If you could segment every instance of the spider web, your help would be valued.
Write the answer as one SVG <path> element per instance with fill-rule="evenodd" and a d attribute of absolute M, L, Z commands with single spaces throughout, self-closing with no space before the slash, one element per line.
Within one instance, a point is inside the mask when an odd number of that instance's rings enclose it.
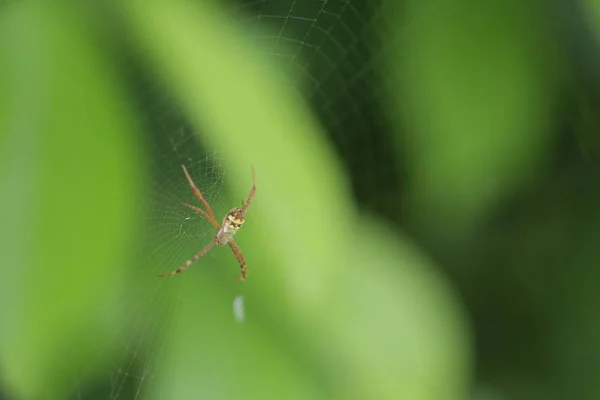
<path fill-rule="evenodd" d="M 280 65 L 287 75 L 286 80 L 295 86 L 319 117 L 339 155 L 344 161 L 354 182 L 355 195 L 364 204 L 376 212 L 395 207 L 396 196 L 386 197 L 376 188 L 382 186 L 396 186 L 400 180 L 398 174 L 402 169 L 391 150 L 389 141 L 390 119 L 383 110 L 390 98 L 381 74 L 383 57 L 388 55 L 385 50 L 392 39 L 387 29 L 386 13 L 393 7 L 402 6 L 406 11 L 406 19 L 402 24 L 405 31 L 431 16 L 438 8 L 435 1 L 418 2 L 413 0 L 399 1 L 380 0 L 376 1 L 354 0 L 312 0 L 308 1 L 248 0 L 239 3 L 235 10 L 239 18 L 248 22 L 251 32 L 263 55 Z M 404 34 L 396 44 L 402 46 L 409 37 Z M 358 190 L 366 187 L 373 190 Z"/>
<path fill-rule="evenodd" d="M 139 286 L 128 290 L 123 302 L 123 330 L 113 338 L 119 351 L 115 354 L 100 348 L 97 357 L 110 359 L 103 379 L 90 389 L 87 382 L 88 370 L 77 377 L 70 398 L 85 399 L 91 398 L 126 399 L 163 398 L 152 386 L 157 366 L 164 355 L 164 338 L 171 326 L 170 317 L 177 315 L 179 305 L 187 300 L 177 293 L 182 281 L 178 279 L 157 279 L 156 274 L 172 271 L 197 252 L 213 238 L 214 230 L 205 218 L 182 206 L 182 202 L 198 205 L 182 172 L 181 165 L 185 166 L 219 219 L 233 205 L 224 203 L 227 191 L 226 155 L 216 154 L 214 150 L 205 148 L 184 118 L 176 104 L 151 77 L 139 77 L 136 70 L 134 81 L 135 90 L 140 93 L 144 120 L 139 122 L 150 136 L 152 181 L 150 185 L 149 203 L 144 220 L 140 222 L 140 234 L 144 241 L 140 254 L 132 263 L 132 271 Z M 374 188 L 382 184 L 396 184 L 398 169 L 382 132 L 387 129 L 387 120 L 379 108 L 384 93 L 378 83 L 375 67 L 381 55 L 380 47 L 387 37 L 383 22 L 385 3 L 354 0 L 242 0 L 228 9 L 248 25 L 245 31 L 258 43 L 264 54 L 282 66 L 288 82 L 296 87 L 321 119 L 341 158 L 345 160 L 355 180 L 354 186 L 373 188 L 355 192 L 361 201 L 376 210 L 387 205 Z M 207 274 L 215 273 L 231 276 L 232 271 L 214 271 L 211 265 L 218 256 L 210 252 L 203 257 L 201 266 L 195 265 L 184 274 Z M 231 297 L 231 320 L 244 321 L 244 295 L 237 293 Z M 237 265 L 230 253 L 230 263 L 238 274 Z"/>
<path fill-rule="evenodd" d="M 213 239 L 214 229 L 204 217 L 181 205 L 182 201 L 197 205 L 197 200 L 192 193 L 180 167 L 184 164 L 217 215 L 221 214 L 222 197 L 225 192 L 224 182 L 227 175 L 222 166 L 222 158 L 214 153 L 206 153 L 199 148 L 191 131 L 179 126 L 168 138 L 169 148 L 168 154 L 158 154 L 154 160 L 156 173 L 153 179 L 149 203 L 144 219 L 140 224 L 148 232 L 141 236 L 144 241 L 140 253 L 132 262 L 132 273 L 139 286 L 127 289 L 123 302 L 123 325 L 110 346 L 120 349 L 116 355 L 104 349 L 99 350 L 95 359 L 89 361 L 91 366 L 108 358 L 109 364 L 103 379 L 91 392 L 101 393 L 98 398 L 121 399 L 134 399 L 143 398 L 146 385 L 153 377 L 154 369 L 162 354 L 164 337 L 171 326 L 171 317 L 177 313 L 178 304 L 186 299 L 177 294 L 181 280 L 158 279 L 155 275 L 173 270 L 197 252 L 206 243 Z M 76 384 L 69 398 L 88 399 L 89 387 L 81 387 L 91 372 L 91 368 L 76 378 Z M 210 253 L 203 257 L 203 267 L 189 269 L 188 274 L 207 273 L 216 258 Z M 237 313 L 231 317 L 239 320 L 243 309 L 243 296 L 235 300 Z"/>

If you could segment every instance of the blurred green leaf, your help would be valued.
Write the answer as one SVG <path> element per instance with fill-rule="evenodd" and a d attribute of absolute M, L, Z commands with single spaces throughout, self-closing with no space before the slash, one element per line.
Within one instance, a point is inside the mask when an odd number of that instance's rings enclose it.
<path fill-rule="evenodd" d="M 3 277 L 0 281 L 0 364 L 4 383 L 12 397 L 22 399 L 59 398 L 73 390 L 72 381 L 83 374 L 89 377 L 102 366 L 93 358 L 100 350 L 110 354 L 108 342 L 119 318 L 116 297 L 122 288 L 123 273 L 135 215 L 134 203 L 139 205 L 138 150 L 134 147 L 130 119 L 107 63 L 92 42 L 80 15 L 56 4 L 46 6 L 38 2 L 21 2 L 7 7 L 0 15 L 0 77 L 1 131 L 0 164 L 0 244 L 0 264 L 3 268 Z"/>
<path fill-rule="evenodd" d="M 185 299 L 165 351 L 169 360 L 161 366 L 167 376 L 152 393 L 180 398 L 193 396 L 262 398 L 268 393 L 293 398 L 337 397 L 342 398 L 379 398 L 458 399 L 464 396 L 468 355 L 464 322 L 452 296 L 439 276 L 416 272 L 425 266 L 406 254 L 395 252 L 401 242 L 392 232 L 366 228 L 354 211 L 337 165 L 316 124 L 294 92 L 279 79 L 280 73 L 269 68 L 223 14 L 205 3 L 196 7 L 189 2 L 171 1 L 148 4 L 126 3 L 125 12 L 136 42 L 142 44 L 169 89 L 175 92 L 204 140 L 224 155 L 241 198 L 246 195 L 250 183 L 249 164 L 255 164 L 257 172 L 257 195 L 251 207 L 249 223 L 239 235 L 251 271 L 246 283 L 251 302 L 257 302 L 282 324 L 288 323 L 303 357 L 293 357 L 294 348 L 280 346 L 281 336 L 252 321 L 240 329 L 227 316 L 230 302 L 206 283 L 181 282 L 177 292 Z M 307 369 L 303 365 L 329 365 L 325 383 L 317 370 Z"/>
<path fill-rule="evenodd" d="M 363 216 L 353 244 L 349 245 L 353 261 L 345 279 L 340 279 L 339 285 L 331 290 L 329 299 L 321 312 L 328 317 L 326 328 L 327 347 L 342 358 L 340 366 L 348 375 L 344 378 L 353 383 L 349 386 L 342 380 L 342 398 L 445 399 L 463 399 L 469 390 L 472 366 L 470 336 L 466 328 L 464 312 L 456 301 L 456 294 L 449 289 L 444 277 L 433 263 L 421 254 L 416 246 L 389 226 L 368 216 Z"/>
<path fill-rule="evenodd" d="M 582 16 L 586 18 L 590 25 L 596 37 L 596 38 L 600 38 L 600 3 L 594 0 L 583 0 L 577 4 L 582 6 Z"/>
<path fill-rule="evenodd" d="M 449 3 L 439 2 L 410 2 L 402 12 L 408 13 L 412 22 L 405 26 L 392 19 L 395 40 L 390 40 L 393 57 L 389 66 L 398 90 L 393 91 L 395 106 L 391 111 L 395 117 L 400 109 L 408 127 L 406 158 L 411 170 L 411 184 L 408 214 L 435 235 L 458 236 L 471 232 L 505 198 L 534 180 L 547 159 L 548 148 L 554 138 L 550 126 L 558 68 L 549 35 L 545 30 L 534 4 L 515 0 L 474 3 L 463 1 Z"/>
<path fill-rule="evenodd" d="M 251 183 L 250 165 L 255 164 L 258 193 L 249 217 L 258 216 L 253 235 L 263 239 L 257 243 L 268 243 L 277 237 L 277 245 L 267 249 L 271 257 L 287 267 L 282 270 L 268 272 L 272 279 L 284 276 L 291 292 L 300 306 L 297 313 L 314 312 L 327 292 L 328 284 L 344 271 L 339 256 L 328 249 L 342 247 L 349 231 L 347 215 L 352 213 L 351 205 L 344 201 L 346 190 L 339 167 L 329 154 L 328 147 L 318 134 L 320 128 L 299 102 L 298 96 L 281 82 L 279 74 L 265 63 L 236 29 L 233 21 L 218 13 L 207 3 L 199 9 L 184 2 L 158 2 L 152 6 L 140 7 L 136 1 L 129 3 L 128 14 L 139 39 L 148 52 L 164 82 L 179 96 L 187 113 L 207 143 L 225 157 L 232 181 L 236 186 L 235 204 L 247 196 Z M 309 257 L 305 249 L 320 255 L 319 263 L 306 266 Z M 313 232 L 320 226 L 325 228 L 326 241 L 319 235 L 305 235 L 300 232 Z M 269 280 L 269 275 L 256 278 Z M 290 199 L 296 199 L 297 203 L 290 203 Z"/>

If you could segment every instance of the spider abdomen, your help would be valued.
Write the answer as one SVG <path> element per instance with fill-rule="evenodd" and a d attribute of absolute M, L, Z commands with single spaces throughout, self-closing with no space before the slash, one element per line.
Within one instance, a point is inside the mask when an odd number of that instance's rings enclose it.
<path fill-rule="evenodd" d="M 233 238 L 235 234 L 241 227 L 244 223 L 245 217 L 242 212 L 238 209 L 232 209 L 225 217 L 222 225 L 215 237 L 217 241 L 217 245 L 224 246 L 228 244 Z"/>

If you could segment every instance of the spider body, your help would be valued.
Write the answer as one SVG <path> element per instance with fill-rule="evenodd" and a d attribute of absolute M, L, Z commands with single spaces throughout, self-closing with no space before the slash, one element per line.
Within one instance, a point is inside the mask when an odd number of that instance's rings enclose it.
<path fill-rule="evenodd" d="M 220 246 L 224 246 L 228 244 L 233 238 L 236 232 L 241 228 L 245 221 L 245 213 L 241 209 L 236 207 L 231 210 L 225 217 L 221 226 L 215 235 L 216 245 Z"/>
<path fill-rule="evenodd" d="M 241 273 L 239 280 L 244 281 L 247 276 L 247 269 L 244 257 L 241 251 L 234 240 L 234 234 L 244 225 L 246 211 L 252 200 L 256 191 L 255 182 L 255 173 L 252 166 L 252 173 L 253 185 L 247 200 L 243 203 L 241 208 L 235 207 L 230 210 L 225 216 L 222 223 L 219 224 L 212 209 L 199 190 L 193 181 L 184 165 L 182 165 L 183 171 L 195 195 L 200 201 L 205 209 L 200 208 L 183 202 L 183 204 L 206 218 L 209 222 L 217 231 L 213 240 L 209 243 L 199 252 L 176 270 L 165 274 L 157 275 L 160 277 L 171 276 L 182 272 L 208 252 L 214 245 L 221 246 L 229 245 L 241 267 Z"/>

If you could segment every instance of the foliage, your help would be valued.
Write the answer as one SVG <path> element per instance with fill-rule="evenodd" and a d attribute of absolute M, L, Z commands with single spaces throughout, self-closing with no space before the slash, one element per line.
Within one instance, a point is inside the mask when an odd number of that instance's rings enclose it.
<path fill-rule="evenodd" d="M 11 399 L 66 398 L 311 398 L 444 399 L 484 398 L 488 390 L 503 398 L 597 398 L 594 376 L 598 369 L 596 305 L 596 239 L 600 231 L 594 164 L 597 120 L 592 79 L 568 47 L 581 39 L 568 30 L 567 15 L 544 14 L 533 2 L 495 1 L 474 5 L 463 0 L 452 5 L 433 2 L 380 3 L 366 27 L 380 26 L 386 40 L 372 44 L 377 60 L 368 81 L 377 86 L 377 107 L 367 101 L 350 113 L 347 131 L 320 112 L 328 106 L 312 98 L 315 114 L 297 92 L 310 93 L 310 81 L 291 86 L 287 66 L 268 59 L 262 46 L 247 35 L 248 27 L 215 2 L 131 1 L 102 4 L 17 2 L 0 7 L 0 262 L 4 273 L 0 283 L 0 389 Z M 175 157 L 157 161 L 153 148 L 167 155 L 166 129 L 148 128 L 144 102 L 155 99 L 139 88 L 146 75 L 189 122 L 203 149 L 222 155 L 227 181 L 223 204 L 238 204 L 249 188 L 250 164 L 257 169 L 258 191 L 239 240 L 251 270 L 248 282 L 236 283 L 227 272 L 186 273 L 163 281 L 153 273 L 165 265 L 139 253 L 150 254 L 160 246 L 160 223 L 143 217 L 150 212 L 158 166 L 176 163 Z M 231 300 L 242 289 L 248 309 L 245 323 L 237 324 L 231 314 Z M 232 271 L 232 255 L 220 254 L 210 259 L 215 271 Z M 360 147 L 361 139 L 383 142 L 381 159 Z M 133 380 L 117 384 L 106 378 L 126 365 Z M 180 193 L 189 189 L 168 182 L 159 190 Z M 384 126 L 369 125 L 366 111 L 377 113 Z M 172 262 L 188 258 L 190 249 L 181 248 Z M 348 29 L 366 34 L 349 18 Z M 370 13 L 356 0 L 357 13 Z M 356 89 L 365 98 L 371 89 Z"/>

